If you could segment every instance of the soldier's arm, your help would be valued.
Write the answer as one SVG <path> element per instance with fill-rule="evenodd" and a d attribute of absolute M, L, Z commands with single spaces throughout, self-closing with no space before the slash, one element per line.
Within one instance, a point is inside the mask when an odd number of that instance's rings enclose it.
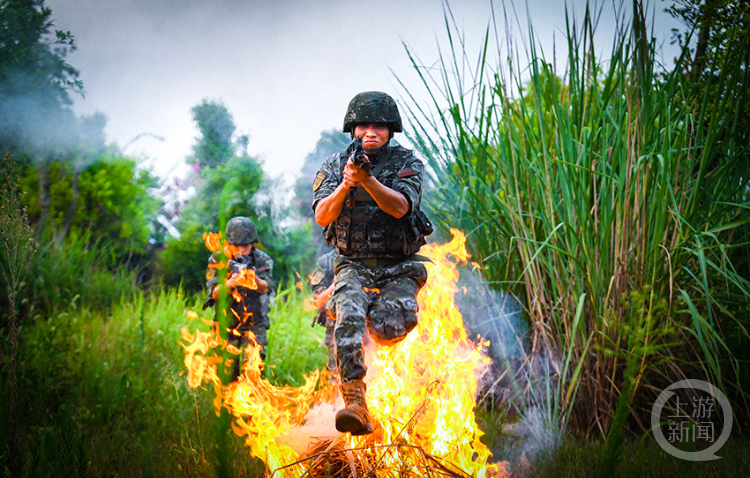
<path fill-rule="evenodd" d="M 397 219 L 402 217 L 408 213 L 410 209 L 410 204 L 405 195 L 386 186 L 379 182 L 374 176 L 368 175 L 359 182 L 372 197 L 383 211 Z"/>
<path fill-rule="evenodd" d="M 319 312 L 325 311 L 326 306 L 327 302 L 331 299 L 334 288 L 334 284 L 331 284 L 329 287 L 321 291 L 314 295 L 314 299 L 313 301 L 314 305 Z"/>
<path fill-rule="evenodd" d="M 269 291 L 269 286 L 268 282 L 261 278 L 256 276 L 257 292 L 261 294 L 265 294 Z"/>
<path fill-rule="evenodd" d="M 403 165 L 398 172 L 398 176 L 391 186 L 393 191 L 400 193 L 405 199 L 409 206 L 406 213 L 420 206 L 423 185 L 424 167 L 422 161 L 412 155 Z"/>
<path fill-rule="evenodd" d="M 266 294 L 273 286 L 272 275 L 273 261 L 268 255 L 264 254 L 261 261 L 256 265 L 256 282 L 258 286 L 257 292 L 261 294 Z"/>
<path fill-rule="evenodd" d="M 339 153 L 326 159 L 317 174 L 313 186 L 313 209 L 316 221 L 321 227 L 325 227 L 337 219 L 343 208 L 350 189 L 359 185 L 340 177 L 335 164 L 340 164 L 341 156 Z"/>
<path fill-rule="evenodd" d="M 325 227 L 332 223 L 340 215 L 346 200 L 349 191 L 353 185 L 349 184 L 345 180 L 336 187 L 336 189 L 329 195 L 316 203 L 314 212 L 316 221 L 321 227 Z"/>

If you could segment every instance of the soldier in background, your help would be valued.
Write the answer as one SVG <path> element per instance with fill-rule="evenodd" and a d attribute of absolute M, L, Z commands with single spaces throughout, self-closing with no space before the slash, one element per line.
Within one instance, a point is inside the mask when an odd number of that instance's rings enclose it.
<path fill-rule="evenodd" d="M 254 246 L 259 240 L 256 228 L 252 220 L 246 217 L 238 216 L 227 222 L 226 229 L 226 240 L 234 252 L 228 259 L 225 286 L 230 289 L 230 302 L 227 314 L 231 320 L 228 330 L 228 342 L 242 351 L 243 362 L 247 360 L 244 350 L 252 335 L 255 342 L 262 347 L 260 351 L 260 360 L 265 360 L 267 343 L 267 331 L 270 326 L 269 314 L 270 308 L 270 293 L 273 289 L 273 261 L 269 255 Z M 220 259 L 218 251 L 211 255 L 206 275 L 207 281 L 208 295 L 204 303 L 204 309 L 216 304 L 221 286 L 218 281 L 216 265 Z M 253 270 L 257 289 L 247 288 L 240 279 L 242 270 Z M 234 361 L 232 382 L 240 376 L 240 359 Z"/>
<path fill-rule="evenodd" d="M 387 94 L 380 92 L 364 92 L 355 96 L 350 103 L 344 121 L 343 131 L 356 140 L 345 150 L 328 157 L 315 177 L 313 188 L 313 208 L 317 223 L 324 228 L 326 243 L 336 247 L 339 255 L 334 262 L 335 277 L 332 298 L 327 305 L 328 316 L 335 319 L 334 336 L 336 363 L 341 381 L 340 387 L 346 406 L 336 414 L 336 429 L 354 435 L 370 434 L 373 430 L 366 401 L 365 366 L 363 346 L 365 329 L 379 345 L 392 345 L 402 340 L 417 324 L 417 293 L 426 282 L 427 272 L 421 261 L 427 259 L 416 254 L 433 228 L 420 209 L 424 169 L 422 162 L 410 151 L 398 145 L 390 146 L 390 140 L 394 134 L 402 131 L 401 119 L 395 101 Z"/>
<path fill-rule="evenodd" d="M 337 372 L 335 354 L 334 334 L 335 320 L 327 315 L 326 310 L 326 306 L 331 297 L 333 292 L 334 270 L 334 262 L 338 254 L 338 250 L 334 249 L 320 256 L 316 262 L 315 268 L 310 276 L 310 284 L 313 294 L 313 302 L 317 312 L 314 322 L 326 328 L 326 333 L 324 341 L 328 351 L 328 362 L 326 365 L 326 369 L 331 376 L 336 376 Z"/>

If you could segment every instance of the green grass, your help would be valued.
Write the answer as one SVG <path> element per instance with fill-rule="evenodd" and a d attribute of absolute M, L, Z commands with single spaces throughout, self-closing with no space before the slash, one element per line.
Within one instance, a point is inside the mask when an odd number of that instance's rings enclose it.
<path fill-rule="evenodd" d="M 750 40 L 736 44 L 736 58 L 712 72 L 718 94 L 710 99 L 684 72 L 687 53 L 671 68 L 656 63 L 656 43 L 650 36 L 640 2 L 635 1 L 633 20 L 613 33 L 606 62 L 592 44 L 595 22 L 588 12 L 581 22 L 567 21 L 567 62 L 556 70 L 536 43 L 534 28 L 529 26 L 527 44 L 494 48 L 491 27 L 472 60 L 463 34 L 445 18 L 450 42 L 436 62 L 423 62 L 408 52 L 432 102 L 426 105 L 412 96 L 406 112 L 414 126 L 409 137 L 427 159 L 432 187 L 424 193 L 432 218 L 440 230 L 457 227 L 466 232 L 469 250 L 493 286 L 519 296 L 531 333 L 527 356 L 514 365 L 510 385 L 516 389 L 521 408 L 541 406 L 549 429 L 562 433 L 571 429 L 605 436 L 634 416 L 639 431 L 659 390 L 682 378 L 701 378 L 715 384 L 735 398 L 737 412 L 747 416 L 746 372 L 739 361 L 750 344 L 746 318 L 750 295 L 746 250 L 750 235 L 747 197 L 750 160 L 746 144 L 740 144 L 742 120 L 729 113 L 742 110 L 750 73 L 741 63 L 750 51 Z M 725 116 L 706 112 L 727 111 Z"/>
<path fill-rule="evenodd" d="M 27 322 L 21 332 L 23 339 L 19 356 L 23 357 L 19 367 L 19 416 L 24 454 L 20 460 L 27 476 L 102 476 L 216 476 L 216 419 L 213 390 L 188 389 L 183 363 L 184 354 L 180 342 L 182 327 L 208 329 L 207 324 L 187 318 L 187 311 L 192 310 L 210 319 L 211 311 L 200 312 L 201 297 L 185 297 L 173 290 L 121 301 L 109 310 L 99 311 L 83 306 L 70 307 L 69 311 Z M 292 288 L 280 291 L 271 319 L 269 364 L 274 368 L 270 378 L 274 383 L 295 385 L 302 381 L 302 375 L 326 363 L 322 328 L 311 329 L 309 314 L 302 309 L 303 296 Z M 223 460 L 230 465 L 229 474 L 233 476 L 263 476 L 264 464 L 250 457 L 241 440 L 228 428 Z"/>
<path fill-rule="evenodd" d="M 747 475 L 747 471 L 750 466 L 750 442 L 747 438 L 737 437 L 729 440 L 718 453 L 721 459 L 705 462 L 693 462 L 677 459 L 663 451 L 653 439 L 647 439 L 642 442 L 629 439 L 622 444 L 622 457 L 616 469 L 606 476 L 619 477 L 703 477 L 707 476 L 740 478 Z M 596 476 L 601 470 L 606 459 L 607 443 L 602 440 L 577 439 L 570 437 L 547 459 L 531 463 L 527 469 L 531 476 L 564 477 L 585 477 Z"/>
<path fill-rule="evenodd" d="M 273 384 L 299 386 L 304 383 L 303 375 L 317 369 L 323 369 L 327 361 L 327 349 L 323 342 L 325 334 L 325 328 L 318 326 L 312 327 L 313 312 L 304 311 L 304 299 L 312 297 L 312 293 L 306 285 L 300 292 L 292 285 L 283 290 L 277 295 L 275 303 L 271 313 L 271 327 L 268 334 L 269 342 L 267 364 L 270 369 L 269 379 Z"/>

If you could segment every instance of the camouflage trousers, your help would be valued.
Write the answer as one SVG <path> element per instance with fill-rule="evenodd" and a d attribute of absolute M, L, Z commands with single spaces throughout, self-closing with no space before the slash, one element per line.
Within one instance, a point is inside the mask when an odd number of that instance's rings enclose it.
<path fill-rule="evenodd" d="M 407 260 L 379 267 L 366 265 L 361 261 L 340 256 L 334 263 L 335 277 L 333 294 L 327 305 L 328 316 L 334 319 L 333 339 L 337 366 L 341 381 L 346 382 L 363 378 L 367 370 L 364 360 L 363 343 L 366 329 L 374 341 L 381 345 L 392 345 L 404 339 L 417 324 L 418 303 L 415 297 L 427 280 L 427 270 L 421 262 L 414 260 Z"/>

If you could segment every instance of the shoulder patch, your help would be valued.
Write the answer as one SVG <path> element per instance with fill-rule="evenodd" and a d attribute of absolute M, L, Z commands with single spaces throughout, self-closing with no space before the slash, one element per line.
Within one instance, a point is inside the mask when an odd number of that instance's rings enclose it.
<path fill-rule="evenodd" d="M 410 166 L 405 168 L 398 172 L 398 176 L 401 178 L 412 176 L 416 173 L 414 171 Z"/>
<path fill-rule="evenodd" d="M 319 171 L 316 175 L 316 176 L 313 183 L 313 191 L 317 191 L 326 177 L 325 173 L 321 171 Z"/>
<path fill-rule="evenodd" d="M 320 284 L 321 284 L 325 277 L 325 273 L 321 270 L 317 270 L 314 274 L 310 279 L 310 282 L 312 286 L 316 286 Z"/>

